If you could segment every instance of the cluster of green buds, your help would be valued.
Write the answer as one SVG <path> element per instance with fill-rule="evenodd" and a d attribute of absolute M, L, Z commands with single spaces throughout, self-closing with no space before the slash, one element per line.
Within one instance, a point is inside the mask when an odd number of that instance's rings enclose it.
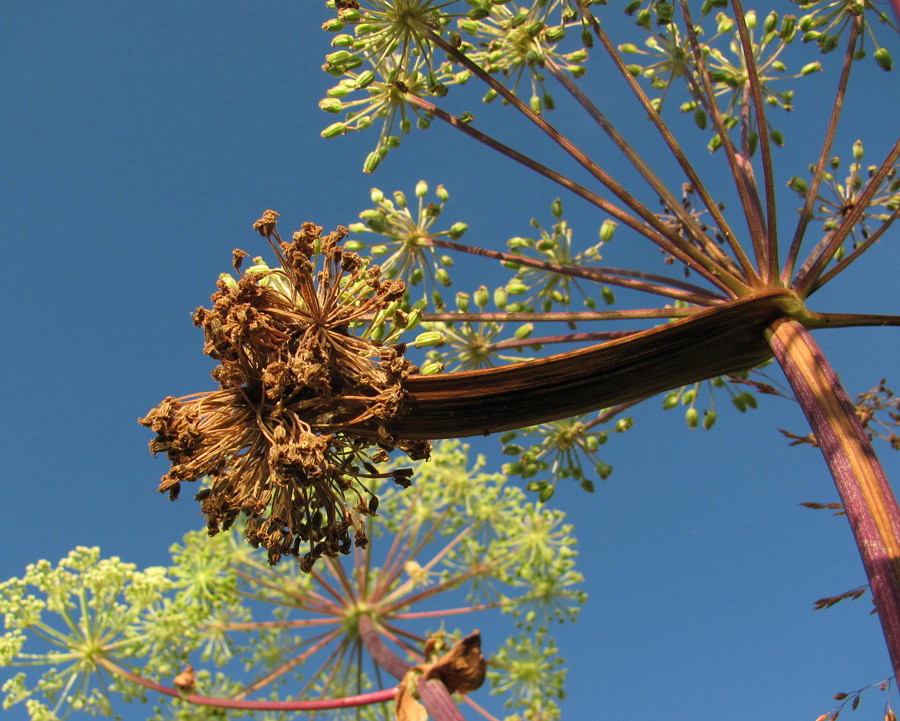
<path fill-rule="evenodd" d="M 580 293 L 584 307 L 590 309 L 596 308 L 596 300 L 579 286 L 573 274 L 573 270 L 602 260 L 601 250 L 605 243 L 612 239 L 617 226 L 615 221 L 607 219 L 600 225 L 598 243 L 584 247 L 576 253 L 573 248 L 572 229 L 563 217 L 562 201 L 558 198 L 551 202 L 551 213 L 555 222 L 547 229 L 535 218 L 531 218 L 529 225 L 539 233 L 536 238 L 516 236 L 506 241 L 511 254 L 536 259 L 546 263 L 550 267 L 536 267 L 532 265 L 522 265 L 510 260 L 503 264 L 518 271 L 505 288 L 507 295 L 517 297 L 516 302 L 507 304 L 507 310 L 512 311 L 532 310 L 536 307 L 549 312 L 554 305 L 567 306 L 571 303 L 573 287 Z M 600 286 L 600 296 L 606 305 L 615 301 L 613 290 L 607 286 Z"/>
<path fill-rule="evenodd" d="M 414 188 L 415 206 L 411 208 L 404 193 L 398 189 L 389 196 L 376 187 L 371 190 L 372 207 L 362 211 L 359 216 L 362 222 L 351 224 L 348 229 L 356 236 L 344 244 L 348 249 L 357 251 L 365 249 L 378 262 L 382 272 L 387 277 L 402 279 L 409 287 L 422 287 L 423 297 L 429 297 L 438 310 L 443 304 L 439 288 L 449 286 L 451 282 L 449 271 L 454 261 L 449 255 L 436 253 L 433 240 L 443 238 L 454 241 L 459 240 L 467 230 L 467 224 L 457 221 L 444 230 L 436 230 L 433 226 L 442 213 L 450 194 L 442 184 L 434 188 L 434 200 L 428 200 L 429 185 L 421 179 Z"/>
<path fill-rule="evenodd" d="M 892 58 L 888 50 L 877 42 L 873 26 L 873 21 L 881 25 L 894 25 L 889 16 L 873 2 L 866 0 L 794 0 L 799 6 L 810 11 L 799 18 L 798 27 L 802 35 L 803 43 L 814 42 L 823 53 L 831 52 L 838 46 L 841 34 L 852 24 L 860 20 L 865 30 L 857 36 L 854 58 L 859 60 L 866 55 L 865 42 L 867 36 L 874 47 L 873 57 L 876 63 L 885 71 L 892 71 Z"/>
<path fill-rule="evenodd" d="M 527 360 L 522 352 L 526 347 L 537 351 L 541 345 L 526 342 L 535 327 L 529 322 L 517 324 L 510 337 L 504 338 L 506 323 L 488 318 L 475 322 L 464 320 L 454 321 L 452 313 L 446 313 L 447 320 L 422 322 L 422 327 L 434 332 L 435 344 L 427 353 L 427 363 L 422 365 L 422 373 L 431 368 L 436 367 L 458 370 L 472 370 Z M 499 311 L 519 312 L 525 309 L 520 304 L 508 303 L 508 292 L 506 287 L 497 287 L 492 294 L 483 284 L 472 293 L 457 292 L 454 298 L 456 312 L 461 314 L 475 312 L 484 314 L 491 299 Z"/>
<path fill-rule="evenodd" d="M 566 2 L 535 3 L 529 7 L 517 7 L 510 3 L 491 3 L 488 7 L 457 22 L 461 36 L 471 43 L 464 46 L 467 56 L 485 71 L 503 78 L 515 78 L 517 83 L 522 74 L 527 74 L 530 82 L 528 101 L 531 109 L 537 113 L 554 108 L 553 96 L 545 90 L 541 69 L 551 62 L 574 77 L 581 77 L 586 70 L 583 64 L 587 58 L 587 50 L 580 45 L 574 49 L 563 51 L 559 47 L 570 27 L 583 27 L 579 13 Z M 486 103 L 496 98 L 497 92 L 490 89 L 484 97 Z"/>
<path fill-rule="evenodd" d="M 751 36 L 760 91 L 766 105 L 788 111 L 792 108 L 793 90 L 778 90 L 771 86 L 774 82 L 806 76 L 821 71 L 821 64 L 817 61 L 807 63 L 793 74 L 788 74 L 786 65 L 781 59 L 785 47 L 796 38 L 797 20 L 794 15 L 781 15 L 773 9 L 760 21 L 753 9 L 744 13 L 744 23 Z M 688 73 L 696 77 L 695 57 L 690 39 L 684 36 L 667 11 L 659 15 L 658 7 L 670 3 L 656 3 L 658 17 L 669 17 L 661 31 L 653 30 L 644 42 L 643 48 L 631 43 L 619 44 L 618 51 L 641 61 L 629 63 L 628 68 L 633 76 L 646 78 L 652 88 L 661 92 L 652 102 L 658 111 L 674 79 Z M 739 122 L 739 107 L 743 101 L 749 81 L 745 59 L 741 50 L 738 27 L 732 16 L 720 11 L 714 15 L 715 29 L 702 42 L 697 38 L 716 95 L 728 99 L 720 110 L 725 128 L 734 128 Z M 710 120 L 700 89 L 703 83 L 698 79 L 690 98 L 679 103 L 679 110 L 684 113 L 691 113 L 697 126 L 706 130 Z M 777 129 L 769 128 L 769 135 L 774 145 L 783 146 L 783 136 Z M 752 153 L 758 140 L 758 128 L 750 128 L 748 141 Z M 715 151 L 721 144 L 721 138 L 716 134 L 710 139 L 709 148 Z M 650 32 L 650 22 L 638 22 Z M 649 7 L 641 12 L 650 13 Z"/>
<path fill-rule="evenodd" d="M 590 472 L 602 479 L 606 479 L 612 471 L 612 467 L 598 456 L 598 447 L 606 443 L 609 432 L 620 433 L 629 430 L 633 425 L 633 418 L 625 416 L 617 418 L 607 430 L 595 430 L 600 420 L 611 419 L 616 414 L 606 411 L 592 419 L 585 416 L 580 416 L 508 432 L 500 436 L 504 454 L 518 457 L 513 461 L 503 465 L 504 473 L 526 479 L 532 479 L 539 474 L 548 476 L 551 480 L 529 480 L 527 490 L 537 493 L 542 502 L 551 499 L 558 479 L 570 478 L 578 482 L 583 490 L 593 493 L 594 483 L 589 476 Z M 591 471 L 585 472 L 584 464 L 590 464 Z"/>
<path fill-rule="evenodd" d="M 832 231 L 838 227 L 851 210 L 857 206 L 859 197 L 877 170 L 875 165 L 864 165 L 864 148 L 861 139 L 853 143 L 851 150 L 852 159 L 847 165 L 845 178 L 841 183 L 835 174 L 841 166 L 840 156 L 833 156 L 828 159 L 827 167 L 819 176 L 821 181 L 813 212 L 821 220 L 824 231 Z M 892 168 L 888 173 L 877 190 L 872 196 L 849 235 L 853 249 L 870 240 L 873 224 L 881 224 L 900 208 L 900 180 L 896 173 L 896 168 Z M 788 186 L 806 200 L 809 190 L 809 182 L 795 175 L 788 182 Z M 847 251 L 843 245 L 835 252 L 834 261 L 840 261 Z M 815 173 L 815 166 L 810 165 L 810 174 Z"/>
<path fill-rule="evenodd" d="M 375 3 L 369 8 L 355 7 L 347 8 L 331 0 L 329 4 L 337 9 L 337 16 L 323 24 L 323 30 L 333 33 L 332 45 L 336 50 L 326 56 L 323 70 L 339 80 L 319 103 L 322 111 L 343 116 L 342 120 L 333 123 L 322 131 L 322 136 L 328 138 L 367 128 L 381 120 L 379 139 L 375 149 L 365 158 L 363 172 L 372 173 L 389 150 L 399 145 L 401 136 L 411 131 L 413 123 L 426 128 L 431 118 L 407 104 L 404 93 L 420 96 L 445 96 L 450 85 L 465 83 L 469 72 L 455 70 L 449 62 L 436 62 L 430 43 L 423 37 L 426 32 L 439 32 L 451 17 L 427 0 L 410 0 L 400 3 Z"/>
<path fill-rule="evenodd" d="M 715 409 L 715 390 L 725 388 L 733 405 L 742 413 L 757 407 L 757 401 L 754 395 L 739 385 L 746 380 L 746 374 L 742 374 L 731 377 L 716 377 L 702 383 L 697 383 L 670 391 L 663 396 L 662 406 L 665 411 L 680 407 L 684 407 L 684 416 L 686 425 L 692 429 L 702 426 L 705 430 L 711 429 L 717 420 L 717 413 Z M 698 398 L 700 393 L 701 385 L 706 385 L 709 391 L 709 406 L 698 408 Z"/>

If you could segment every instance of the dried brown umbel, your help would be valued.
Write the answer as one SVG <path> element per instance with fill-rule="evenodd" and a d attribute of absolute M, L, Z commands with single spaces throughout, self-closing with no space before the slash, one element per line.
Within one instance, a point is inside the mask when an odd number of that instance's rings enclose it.
<path fill-rule="evenodd" d="M 290 242 L 283 242 L 276 231 L 277 213 L 268 210 L 253 226 L 269 241 L 282 267 L 272 270 L 260 263 L 240 274 L 244 251 L 234 251 L 234 264 L 241 278 L 221 277 L 210 309 L 196 309 L 193 322 L 205 331 L 204 352 L 219 363 L 211 372 L 220 390 L 165 399 L 140 422 L 158 434 L 150 444 L 151 452 L 165 451 L 172 464 L 158 488 L 176 499 L 181 482 L 208 477 L 211 485 L 197 493 L 211 535 L 230 527 L 242 512 L 247 517 L 245 535 L 251 545 L 267 547 L 271 564 L 285 554 L 301 557 L 301 566 L 308 571 L 318 557 L 349 552 L 353 539 L 359 546 L 368 543 L 363 516 L 375 514 L 378 501 L 364 480 L 389 476 L 402 485 L 410 483 L 407 469 L 379 474 L 373 464 L 387 459 L 388 452 L 399 447 L 414 459 L 428 456 L 429 444 L 395 437 L 387 428 L 404 410 L 403 380 L 416 370 L 403 356 L 403 345 L 385 345 L 366 337 L 386 324 L 405 291 L 402 281 L 381 281 L 379 269 L 340 249 L 345 227 L 323 236 L 319 226 L 306 222 Z M 365 438 L 353 431 L 365 425 Z"/>

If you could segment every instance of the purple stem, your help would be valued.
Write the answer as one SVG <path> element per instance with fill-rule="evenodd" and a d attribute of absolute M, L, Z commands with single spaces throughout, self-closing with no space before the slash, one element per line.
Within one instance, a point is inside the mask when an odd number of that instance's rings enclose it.
<path fill-rule="evenodd" d="M 796 321 L 781 318 L 772 324 L 767 334 L 772 351 L 782 368 L 808 420 L 834 480 L 853 533 L 864 566 L 887 645 L 895 675 L 900 679 L 900 509 L 879 462 L 850 401 L 835 374 L 806 328 Z"/>

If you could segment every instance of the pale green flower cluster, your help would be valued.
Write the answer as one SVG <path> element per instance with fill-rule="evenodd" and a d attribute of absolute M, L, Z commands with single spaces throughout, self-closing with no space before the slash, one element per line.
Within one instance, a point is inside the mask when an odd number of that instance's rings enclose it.
<path fill-rule="evenodd" d="M 188 663 L 195 669 L 194 692 L 207 697 L 232 698 L 250 693 L 258 699 L 337 697 L 384 687 L 370 667 L 356 624 L 361 615 L 368 615 L 415 658 L 427 636 L 464 612 L 495 610 L 509 615 L 511 624 L 491 623 L 489 635 L 492 648 L 520 628 L 536 629 L 546 641 L 529 650 L 521 642 L 503 647 L 516 650 L 516 663 L 499 663 L 491 677 L 495 692 L 504 694 L 510 707 L 526 714 L 560 696 L 562 676 L 558 673 L 541 678 L 521 671 L 526 665 L 561 664 L 548 630 L 551 621 L 574 620 L 585 597 L 575 565 L 575 539 L 563 513 L 527 501 L 525 493 L 498 474 L 484 473 L 481 456 L 470 466 L 465 445 L 448 441 L 435 449 L 432 460 L 417 467 L 413 488 L 382 487 L 378 516 L 369 518 L 373 546 L 356 550 L 344 563 L 328 558 L 317 573 L 302 573 L 296 564 L 271 568 L 263 554 L 241 543 L 239 527 L 210 539 L 204 531 L 188 533 L 181 544 L 172 546 L 172 566 L 140 570 L 115 558 L 101 558 L 98 548 L 77 548 L 55 565 L 43 560 L 28 567 L 23 576 L 0 583 L 0 606 L 6 630 L 0 638 L 0 666 L 32 668 L 16 673 L 3 684 L 5 710 L 22 704 L 33 721 L 60 720 L 73 713 L 114 714 L 116 695 L 127 701 L 158 697 L 126 676 L 130 674 L 168 687 Z M 178 698 L 155 701 L 155 719 L 233 718 L 243 714 L 241 710 L 212 710 Z"/>

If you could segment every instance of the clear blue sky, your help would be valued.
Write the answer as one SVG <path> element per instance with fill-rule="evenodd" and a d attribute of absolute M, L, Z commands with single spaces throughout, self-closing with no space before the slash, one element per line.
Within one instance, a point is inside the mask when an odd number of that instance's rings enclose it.
<path fill-rule="evenodd" d="M 207 301 L 217 274 L 228 269 L 232 247 L 263 252 L 250 226 L 264 208 L 276 208 L 288 229 L 308 219 L 328 228 L 352 222 L 368 202 L 370 186 L 411 191 L 418 178 L 446 185 L 452 195 L 445 215 L 469 222 L 468 242 L 499 249 L 510 235 L 527 235 L 530 216 L 550 223 L 548 206 L 558 189 L 440 127 L 408 137 L 372 177 L 359 171 L 374 134 L 323 141 L 318 133 L 330 120 L 316 105 L 333 80 L 318 70 L 329 39 L 318 28 L 328 14 L 321 2 L 228 2 L 83 3 L 4 3 L 0 37 L 0 168 L 5 257 L 4 346 L 0 359 L 5 390 L 0 419 L 3 443 L 0 578 L 17 575 L 36 558 L 58 559 L 75 545 L 93 545 L 142 566 L 166 563 L 169 544 L 203 522 L 189 496 L 173 504 L 154 490 L 166 463 L 147 454 L 148 432 L 134 421 L 163 397 L 210 388 L 200 333 L 190 323 L 190 311 Z M 890 674 L 886 651 L 868 599 L 813 613 L 812 601 L 866 583 L 845 519 L 799 508 L 800 501 L 836 501 L 832 483 L 816 450 L 788 448 L 776 427 L 807 432 L 795 403 L 763 398 L 760 410 L 744 415 L 723 410 L 715 430 L 688 432 L 679 415 L 659 412 L 654 402 L 634 415 L 638 427 L 605 447 L 616 472 L 590 496 L 563 484 L 554 500 L 575 522 L 590 599 L 578 624 L 557 634 L 570 668 L 563 717 L 639 721 L 672 718 L 697 720 L 811 719 L 828 710 L 831 694 L 876 682 Z M 853 270 L 810 304 L 814 310 L 898 312 L 896 229 Z M 895 329 L 834 331 L 817 336 L 853 396 L 886 374 L 897 388 L 900 333 Z M 897 72 L 885 75 L 868 63 L 858 69 L 872 78 L 850 102 L 867 104 L 843 129 L 836 153 L 847 156 L 852 140 L 873 134 L 868 161 L 897 133 Z M 823 125 L 829 84 L 813 79 L 798 89 L 794 116 L 778 118 L 790 146 L 779 154 L 779 184 L 805 167 Z M 593 242 L 602 217 L 579 200 L 562 197 L 577 237 Z M 586 87 L 629 125 L 628 107 L 619 89 L 608 90 L 602 75 L 589 75 Z M 484 263 L 457 281 L 459 291 L 501 282 L 496 268 Z M 628 266 L 642 241 L 622 235 L 606 255 L 610 265 Z M 880 719 L 881 695 L 872 691 L 852 718 Z M 594 130 L 572 119 L 588 150 L 607 162 Z M 510 137 L 526 148 L 537 139 L 515 122 Z M 880 447 L 889 477 L 900 477 L 899 459 Z M 455 106 L 484 114 L 485 127 L 498 127 L 491 112 L 451 99 Z M 795 202 L 781 205 L 782 227 L 789 227 Z M 139 707 L 122 707 L 125 720 L 144 718 Z"/>

